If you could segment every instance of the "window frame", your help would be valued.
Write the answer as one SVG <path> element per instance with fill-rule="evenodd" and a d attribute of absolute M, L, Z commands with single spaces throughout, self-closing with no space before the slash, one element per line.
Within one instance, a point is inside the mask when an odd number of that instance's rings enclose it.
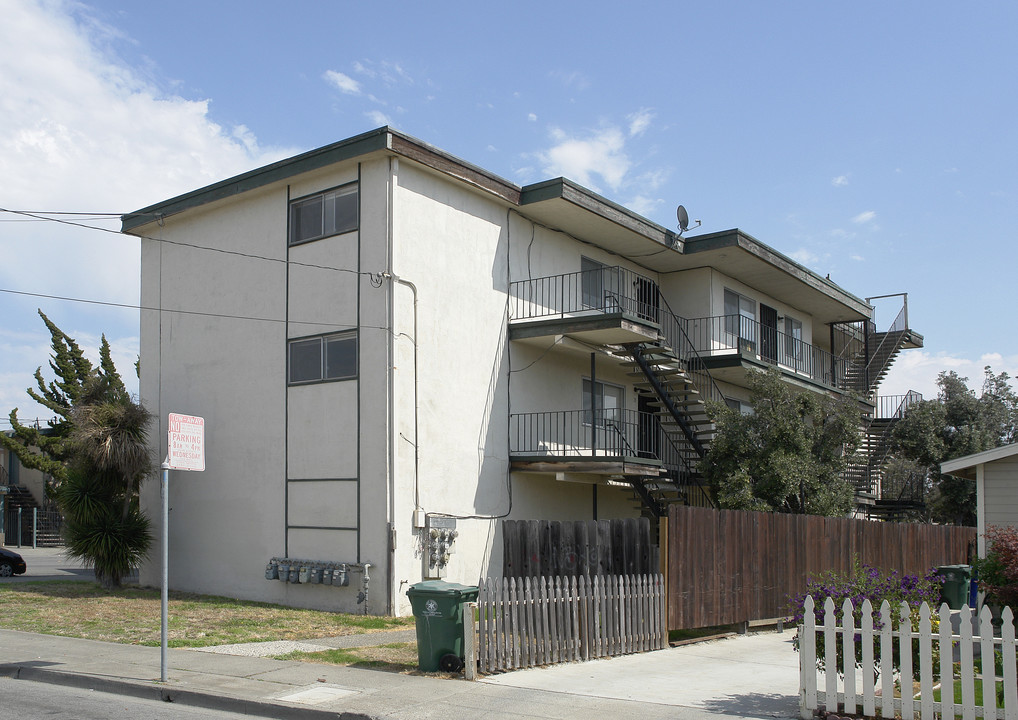
<path fill-rule="evenodd" d="M 355 330 L 350 330 L 296 338 L 290 338 L 287 342 L 287 386 L 296 386 L 345 381 L 359 378 L 359 333 Z M 293 355 L 294 347 L 298 345 L 308 345 L 314 341 L 318 342 L 319 373 L 316 377 L 294 380 L 293 375 L 294 368 Z M 328 376 L 329 360 L 328 348 L 330 342 L 344 342 L 351 341 L 353 345 L 353 367 L 351 373 L 333 376 Z"/>
<path fill-rule="evenodd" d="M 755 352 L 757 337 L 758 313 L 758 302 L 753 298 L 726 287 L 723 292 L 724 322 L 724 330 L 726 335 L 734 337 L 748 344 L 748 349 Z M 728 300 L 733 300 L 738 312 L 729 312 L 731 303 Z M 748 314 L 746 312 L 748 304 L 752 306 L 752 312 Z M 743 319 L 749 322 L 744 323 Z"/>
<path fill-rule="evenodd" d="M 355 181 L 318 192 L 291 199 L 288 205 L 288 246 L 296 246 L 359 230 L 360 210 L 359 195 L 359 183 Z M 322 233 L 314 236 L 295 238 L 295 234 L 299 228 L 300 224 L 295 218 L 300 208 L 317 200 L 321 202 L 321 223 Z M 332 195 L 335 199 L 346 196 L 354 195 L 352 224 L 348 225 L 338 226 L 334 222 L 332 227 L 326 229 L 327 207 L 327 198 Z M 335 205 L 333 211 L 335 217 Z"/>
<path fill-rule="evenodd" d="M 599 399 L 598 412 L 600 416 L 597 423 L 597 427 L 604 428 L 608 420 L 615 421 L 621 420 L 624 414 L 626 390 L 625 386 L 599 380 L 594 380 L 593 389 L 597 394 Z M 584 376 L 581 382 L 581 394 L 582 422 L 584 426 L 591 426 L 594 419 L 590 402 L 591 394 L 591 378 Z M 612 395 L 618 401 L 616 406 L 611 408 L 613 416 L 609 418 L 604 405 L 605 389 L 611 389 Z"/>

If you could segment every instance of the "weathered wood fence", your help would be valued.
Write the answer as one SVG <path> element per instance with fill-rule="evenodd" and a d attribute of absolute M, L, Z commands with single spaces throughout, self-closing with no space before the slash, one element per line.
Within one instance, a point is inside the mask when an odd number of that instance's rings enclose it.
<path fill-rule="evenodd" d="M 978 633 L 973 633 L 973 616 L 967 605 L 961 609 L 958 635 L 952 629 L 950 608 L 943 604 L 937 613 L 939 628 L 933 629 L 933 614 L 926 602 L 920 606 L 918 628 L 914 631 L 908 604 L 893 609 L 885 600 L 875 617 L 869 600 L 863 601 L 859 624 L 856 628 L 852 602 L 846 599 L 841 609 L 841 623 L 833 599 L 824 600 L 823 623 L 817 626 L 813 597 L 806 598 L 804 623 L 799 630 L 800 674 L 800 717 L 809 719 L 822 704 L 828 712 L 875 717 L 878 709 L 882 718 L 922 719 L 949 718 L 1018 718 L 1018 684 L 1014 616 L 1010 608 L 1003 610 L 1000 636 L 995 638 L 990 609 L 984 606 L 978 618 Z M 824 647 L 825 667 L 818 687 L 817 652 L 818 643 Z M 892 656 L 900 658 L 897 693 Z M 982 703 L 976 704 L 976 678 L 981 682 Z M 900 630 L 892 630 L 892 611 L 898 615 Z M 961 703 L 955 703 L 955 686 L 960 686 Z M 918 678 L 918 692 L 914 692 L 910 678 Z M 841 663 L 835 661 L 839 644 L 842 648 Z M 998 691 L 1002 697 L 1002 707 L 998 705 Z M 976 654 L 982 659 L 978 667 L 975 661 Z M 913 666 L 918 649 L 918 667 Z"/>
<path fill-rule="evenodd" d="M 579 661 L 658 649 L 668 646 L 663 575 L 647 574 L 627 576 L 489 578 L 479 583 L 478 606 L 478 662 L 480 673 L 490 673 L 562 662 Z"/>
<path fill-rule="evenodd" d="M 646 518 L 630 518 L 593 521 L 548 521 L 504 520 L 502 524 L 503 534 L 503 577 L 623 575 L 655 573 L 660 571 L 657 548 L 651 541 L 650 524 Z"/>
<path fill-rule="evenodd" d="M 696 628 L 786 617 L 789 597 L 804 591 L 809 575 L 830 571 L 848 574 L 856 562 L 905 574 L 923 574 L 932 567 L 969 562 L 969 544 L 975 545 L 976 528 L 885 522 L 759 512 L 718 510 L 672 505 L 669 511 L 667 557 L 670 629 Z"/>

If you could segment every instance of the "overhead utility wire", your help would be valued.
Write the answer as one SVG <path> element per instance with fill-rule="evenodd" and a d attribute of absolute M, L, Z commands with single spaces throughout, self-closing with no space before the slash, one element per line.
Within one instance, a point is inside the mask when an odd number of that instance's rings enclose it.
<path fill-rule="evenodd" d="M 233 250 L 229 250 L 138 234 L 125 233 L 121 231 L 52 217 L 47 217 L 34 213 L 0 208 L 0 213 L 9 213 L 27 217 L 42 221 L 47 221 L 87 229 L 95 230 L 130 238 L 139 238 L 168 244 L 226 254 L 296 266 L 370 276 L 374 277 L 375 273 L 344 268 L 310 263 L 304 263 L 283 258 L 276 258 Z"/>
<path fill-rule="evenodd" d="M 0 293 L 64 301 L 106 306 L 137 310 L 173 313 L 186 315 L 276 323 L 287 323 L 285 318 L 270 318 L 178 309 L 156 307 L 70 297 L 0 288 Z M 365 328 L 389 331 L 389 328 L 365 324 L 355 325 L 306 320 L 292 320 L 288 321 L 292 325 L 311 325 L 336 328 L 342 330 L 354 330 L 360 328 Z"/>

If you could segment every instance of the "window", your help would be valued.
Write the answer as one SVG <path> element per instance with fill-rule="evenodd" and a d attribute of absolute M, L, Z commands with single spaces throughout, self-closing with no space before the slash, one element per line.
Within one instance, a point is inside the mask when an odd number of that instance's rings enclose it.
<path fill-rule="evenodd" d="M 581 257 L 581 283 L 582 303 L 584 308 L 613 312 L 620 309 L 620 269 L 616 267 L 611 267 L 585 257 Z"/>
<path fill-rule="evenodd" d="M 358 228 L 358 188 L 355 183 L 338 189 L 311 196 L 292 202 L 290 208 L 290 245 L 302 243 L 354 230 Z"/>
<path fill-rule="evenodd" d="M 607 422 L 612 423 L 621 421 L 621 412 L 623 408 L 624 391 L 623 387 L 595 381 L 594 386 L 595 399 L 597 404 L 597 425 L 603 427 Z M 584 420 L 584 424 L 591 424 L 591 380 L 583 379 L 582 383 Z"/>
<path fill-rule="evenodd" d="M 743 415 L 751 415 L 755 414 L 753 406 L 749 403 L 738 399 L 725 397 L 725 402 L 728 408 Z"/>
<path fill-rule="evenodd" d="M 785 316 L 785 333 L 786 355 L 790 363 L 797 365 L 803 358 L 802 327 L 802 322 L 793 318 Z"/>
<path fill-rule="evenodd" d="M 357 354 L 358 346 L 356 333 L 344 333 L 289 341 L 289 364 L 288 383 L 298 384 L 350 379 L 357 376 Z"/>
<path fill-rule="evenodd" d="M 756 302 L 750 298 L 741 295 L 725 288 L 724 295 L 725 330 L 726 334 L 735 336 L 743 341 L 740 345 L 746 345 L 750 351 L 755 351 L 756 333 Z"/>

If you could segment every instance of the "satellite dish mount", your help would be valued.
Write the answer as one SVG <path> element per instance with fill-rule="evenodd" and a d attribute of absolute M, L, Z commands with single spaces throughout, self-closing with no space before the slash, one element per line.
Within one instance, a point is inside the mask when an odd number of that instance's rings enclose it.
<path fill-rule="evenodd" d="M 684 206 L 680 204 L 678 207 L 676 212 L 680 236 L 688 229 L 689 223 L 689 219 L 688 214 Z M 694 220 L 696 227 L 701 227 L 701 221 L 698 219 Z"/>

